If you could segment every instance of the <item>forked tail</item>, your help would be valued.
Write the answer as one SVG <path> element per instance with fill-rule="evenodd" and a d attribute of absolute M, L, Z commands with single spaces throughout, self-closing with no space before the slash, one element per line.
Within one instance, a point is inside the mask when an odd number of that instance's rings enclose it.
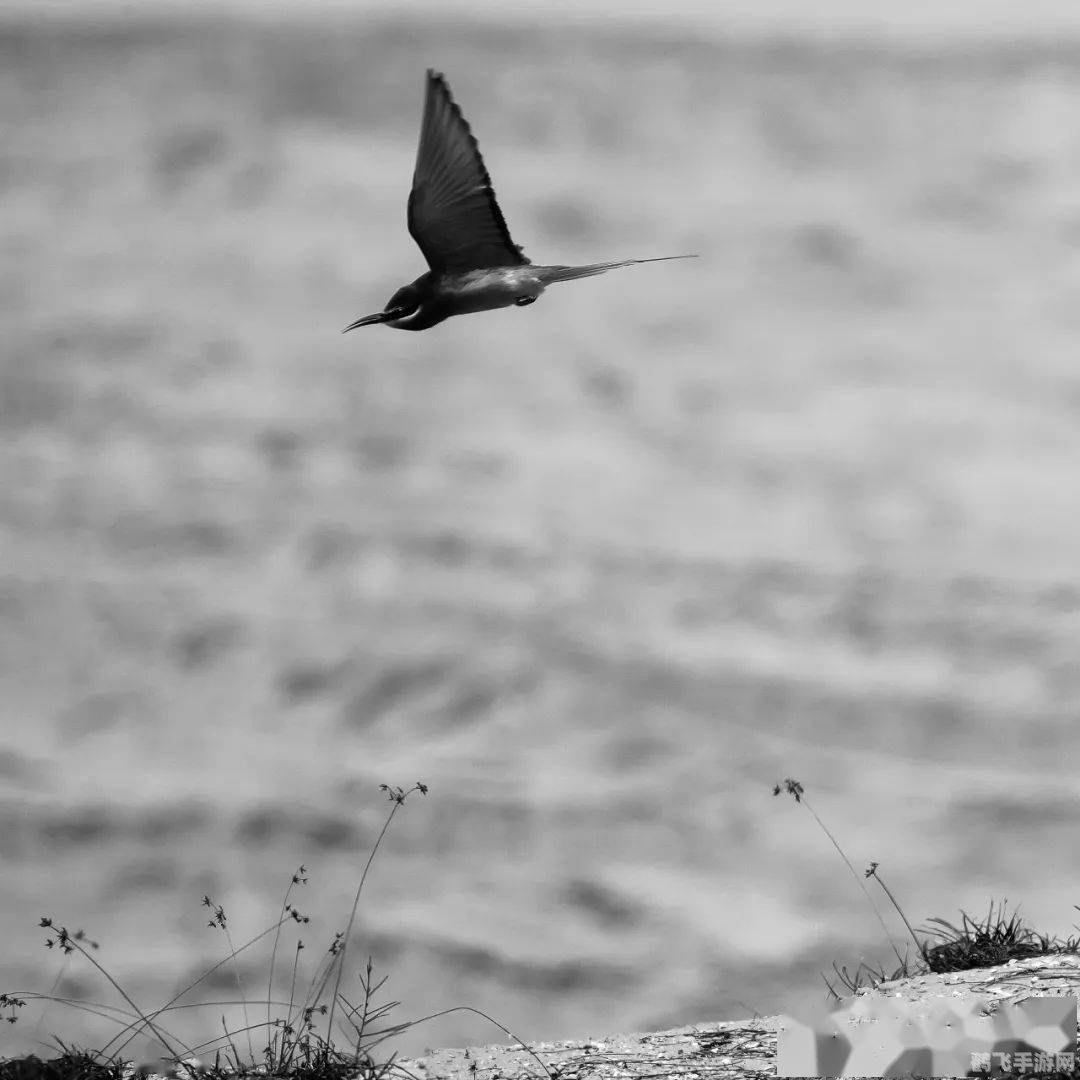
<path fill-rule="evenodd" d="M 580 266 L 539 266 L 531 268 L 533 272 L 538 274 L 545 284 L 571 280 L 598 275 L 610 270 L 631 265 L 681 259 L 698 258 L 696 254 L 639 259 L 633 259 Z"/>

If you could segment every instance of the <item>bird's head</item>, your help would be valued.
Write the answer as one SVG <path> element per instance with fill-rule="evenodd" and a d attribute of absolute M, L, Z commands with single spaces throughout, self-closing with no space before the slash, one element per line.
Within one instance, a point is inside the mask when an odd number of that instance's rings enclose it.
<path fill-rule="evenodd" d="M 344 328 L 343 333 L 366 325 L 386 324 L 396 328 L 413 329 L 409 320 L 419 314 L 421 306 L 421 294 L 415 282 L 402 287 L 396 291 L 387 303 L 383 311 L 360 318 Z"/>

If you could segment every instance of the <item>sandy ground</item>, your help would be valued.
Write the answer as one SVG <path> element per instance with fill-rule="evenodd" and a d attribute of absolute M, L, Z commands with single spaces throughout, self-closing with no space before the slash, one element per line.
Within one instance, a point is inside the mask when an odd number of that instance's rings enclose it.
<path fill-rule="evenodd" d="M 343 924 L 361 866 L 386 811 L 375 785 L 426 780 L 432 794 L 405 807 L 367 885 L 356 952 L 373 951 L 407 1017 L 462 1003 L 490 1010 L 527 1039 L 645 1029 L 777 1011 L 819 990 L 822 969 L 891 956 L 871 909 L 808 814 L 770 796 L 773 781 L 796 775 L 859 868 L 873 858 L 915 922 L 1008 896 L 1050 932 L 1071 930 L 1080 626 L 1080 306 L 1080 48 L 1067 44 L 922 49 L 864 44 L 712 42 L 617 33 L 350 21 L 302 31 L 244 25 L 112 26 L 90 32 L 9 23 L 0 35 L 0 665 L 0 986 L 112 1000 L 92 972 L 43 951 L 38 916 L 88 929 L 104 961 L 143 1005 L 165 1000 L 226 948 L 199 905 L 204 892 L 226 906 L 238 942 L 274 920 L 293 868 L 307 865 L 310 956 Z M 515 239 L 538 261 L 574 262 L 699 251 L 698 262 L 641 267 L 555 289 L 530 308 L 456 319 L 428 333 L 337 333 L 423 269 L 402 224 L 426 65 L 443 68 L 479 137 Z M 55 1009 L 2 1032 L 13 1051 L 47 1036 L 94 1039 L 93 1019 Z M 458 1015 L 411 1032 L 401 1051 L 491 1041 L 498 1034 Z M 214 1011 L 175 1019 L 190 1041 L 220 1028 Z M 249 996 L 265 996 L 266 953 L 241 965 Z M 235 997 L 232 975 L 204 989 Z"/>

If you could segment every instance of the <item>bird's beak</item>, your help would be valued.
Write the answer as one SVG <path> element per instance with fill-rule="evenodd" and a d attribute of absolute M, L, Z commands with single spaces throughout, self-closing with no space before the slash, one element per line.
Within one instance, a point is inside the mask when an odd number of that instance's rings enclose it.
<path fill-rule="evenodd" d="M 360 318 L 343 329 L 342 333 L 350 331 L 363 326 L 384 323 L 397 317 L 399 312 L 394 310 L 380 312 Z"/>

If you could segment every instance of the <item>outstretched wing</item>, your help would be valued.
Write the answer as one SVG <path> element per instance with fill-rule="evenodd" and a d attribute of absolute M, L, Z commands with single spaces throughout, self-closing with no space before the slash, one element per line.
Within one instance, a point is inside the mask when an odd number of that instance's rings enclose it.
<path fill-rule="evenodd" d="M 512 241 L 476 142 L 442 75 L 429 68 L 427 73 L 426 96 L 418 152 L 408 207 L 408 228 L 433 272 L 458 272 L 489 267 L 522 265 L 530 262 Z"/>

